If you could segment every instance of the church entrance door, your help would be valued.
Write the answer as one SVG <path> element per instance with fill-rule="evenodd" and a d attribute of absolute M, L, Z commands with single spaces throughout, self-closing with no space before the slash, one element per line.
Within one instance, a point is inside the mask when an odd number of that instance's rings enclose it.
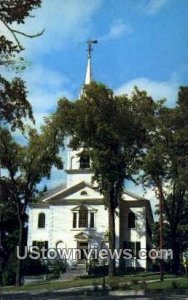
<path fill-rule="evenodd" d="M 80 251 L 80 254 L 78 256 L 78 263 L 83 264 L 85 263 L 87 258 L 85 256 L 86 253 L 88 253 L 88 242 L 77 242 L 77 247 Z"/>

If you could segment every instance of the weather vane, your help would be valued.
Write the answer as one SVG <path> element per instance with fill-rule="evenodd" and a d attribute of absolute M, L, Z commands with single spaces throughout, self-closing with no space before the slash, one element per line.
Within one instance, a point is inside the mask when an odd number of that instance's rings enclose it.
<path fill-rule="evenodd" d="M 87 41 L 88 45 L 88 56 L 91 57 L 91 51 L 93 50 L 92 45 L 92 44 L 96 44 L 99 42 L 96 40 L 91 40 L 91 39 Z"/>

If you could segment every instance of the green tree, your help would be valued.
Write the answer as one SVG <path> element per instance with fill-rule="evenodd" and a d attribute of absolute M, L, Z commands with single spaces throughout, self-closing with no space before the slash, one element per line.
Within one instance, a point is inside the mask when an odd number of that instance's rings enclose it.
<path fill-rule="evenodd" d="M 34 9 L 41 6 L 41 0 L 2 0 L 0 3 L 0 18 L 1 28 L 6 28 L 6 33 L 2 33 L 0 37 L 0 65 L 5 66 L 15 65 L 15 64 L 19 63 L 18 54 L 24 49 L 21 44 L 19 40 L 19 36 L 25 36 L 31 38 L 41 35 L 43 32 L 32 35 L 23 32 L 13 28 L 13 24 L 23 24 L 26 18 L 31 17 L 30 12 Z M 32 109 L 30 104 L 27 99 L 27 93 L 25 85 L 23 80 L 17 77 L 10 81 L 0 75 L 0 114 L 1 128 L 5 122 L 11 125 L 13 130 L 17 126 L 23 129 L 23 125 L 22 118 L 28 117 L 32 119 Z M 8 31 L 9 35 L 6 35 Z M 12 38 L 9 36 L 12 35 Z"/>
<path fill-rule="evenodd" d="M 3 62 L 1 59 L 1 64 L 10 62 L 10 55 L 14 55 L 12 54 L 18 53 L 24 49 L 19 40 L 19 35 L 25 36 L 31 38 L 41 35 L 41 33 L 33 34 L 28 34 L 13 28 L 12 25 L 19 24 L 24 24 L 27 17 L 32 17 L 31 12 L 34 9 L 41 6 L 42 0 L 1 0 L 0 5 L 0 22 L 2 23 L 12 36 L 12 39 L 8 38 L 4 32 L 0 37 L 0 52 L 1 58 L 5 59 Z"/>
<path fill-rule="evenodd" d="M 12 189 L 13 181 L 10 180 L 16 170 L 18 161 L 14 161 L 12 155 L 15 154 L 15 160 L 21 148 L 13 140 L 10 133 L 17 128 L 24 130 L 24 119 L 27 117 L 33 121 L 32 108 L 27 98 L 27 92 L 24 81 L 20 78 L 16 77 L 10 81 L 1 75 L 0 76 L 0 146 L 2 151 L 1 156 L 2 163 L 0 164 L 10 176 L 6 178 L 4 177 L 1 178 L 0 194 L 1 202 L 1 214 L 0 235 L 4 238 L 2 225 L 6 227 L 6 232 L 10 232 L 10 224 L 14 216 L 15 218 L 15 213 L 11 214 L 15 210 L 16 204 L 13 200 Z M 31 11 L 41 6 L 41 0 L 2 0 L 0 3 L 0 21 L 2 30 L 0 37 L 0 66 L 7 67 L 13 67 L 17 70 L 23 60 L 19 55 L 24 49 L 20 41 L 20 37 L 23 36 L 30 38 L 36 37 L 42 34 L 43 32 L 35 34 L 26 33 L 15 28 L 15 24 L 17 25 L 25 23 L 26 18 L 31 17 Z M 12 175 L 10 175 L 10 165 L 8 170 L 6 168 L 10 157 L 13 161 L 10 161 Z M 14 181 L 16 186 L 18 191 L 18 182 Z M 17 223 L 15 219 L 15 229 L 17 229 Z M 5 220 L 5 215 L 10 218 Z M 11 148 L 15 146 L 14 152 Z"/>
<path fill-rule="evenodd" d="M 24 238 L 24 227 L 27 207 L 30 202 L 33 201 L 38 193 L 37 184 L 45 177 L 49 178 L 52 166 L 59 168 L 63 167 L 61 159 L 58 155 L 59 151 L 59 148 L 62 144 L 63 139 L 59 140 L 55 138 L 56 135 L 52 129 L 47 131 L 44 128 L 43 131 L 40 135 L 33 129 L 28 132 L 28 144 L 24 146 L 17 144 L 12 138 L 9 132 L 4 130 L 0 137 L 0 148 L 2 168 L 6 170 L 6 175 L 1 178 L 1 182 L 4 187 L 4 195 L 6 200 L 10 199 L 12 206 L 15 206 L 19 225 L 19 235 L 18 239 L 19 253 L 21 255 L 23 254 Z M 22 261 L 18 259 L 17 261 L 16 278 L 16 284 L 21 285 L 22 265 Z"/>
<path fill-rule="evenodd" d="M 108 209 L 109 235 L 109 246 L 113 252 L 115 248 L 115 212 L 122 194 L 125 179 L 130 179 L 139 168 L 140 157 L 144 151 L 145 135 L 145 128 L 147 124 L 151 124 L 149 120 L 153 114 L 154 104 L 152 100 L 145 92 L 141 92 L 136 88 L 131 97 L 125 95 L 121 96 L 115 96 L 111 90 L 103 85 L 94 82 L 86 86 L 80 100 L 73 102 L 63 99 L 59 101 L 57 111 L 49 121 L 54 127 L 58 129 L 58 132 L 70 137 L 70 142 L 69 146 L 74 149 L 78 149 L 83 146 L 84 151 L 89 154 L 92 162 L 92 169 L 94 172 L 94 176 L 93 180 L 97 181 L 99 190 L 104 196 L 106 205 Z M 109 260 L 109 276 L 115 275 L 115 259 Z"/>
<path fill-rule="evenodd" d="M 180 253 L 181 247 L 179 238 L 182 224 L 185 224 L 185 220 L 187 212 L 187 199 L 188 163 L 188 114 L 187 116 L 188 91 L 188 87 L 181 87 L 178 96 L 177 106 L 174 108 L 161 107 L 155 117 L 155 125 L 152 132 L 149 134 L 146 154 L 143 160 L 143 169 L 144 173 L 142 177 L 142 181 L 149 186 L 156 186 L 156 192 L 162 206 L 161 217 L 163 215 L 169 226 L 169 234 L 174 256 L 173 272 L 177 273 L 180 266 Z"/>

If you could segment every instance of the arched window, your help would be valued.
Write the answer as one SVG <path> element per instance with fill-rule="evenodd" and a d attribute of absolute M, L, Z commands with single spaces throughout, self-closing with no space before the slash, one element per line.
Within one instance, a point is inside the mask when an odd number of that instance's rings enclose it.
<path fill-rule="evenodd" d="M 80 195 L 85 196 L 83 195 L 87 196 L 88 194 L 86 193 L 88 192 L 83 190 L 80 194 Z"/>
<path fill-rule="evenodd" d="M 45 228 L 45 214 L 44 213 L 40 213 L 38 217 L 38 228 Z"/>
<path fill-rule="evenodd" d="M 87 207 L 83 205 L 83 206 L 80 207 L 79 212 L 79 227 L 88 227 L 88 211 Z"/>
<path fill-rule="evenodd" d="M 60 240 L 56 242 L 56 249 L 61 248 L 63 248 L 64 244 L 65 243 L 61 240 Z"/>
<path fill-rule="evenodd" d="M 80 169 L 86 169 L 90 168 L 90 159 L 88 154 L 84 152 L 83 152 L 80 157 Z"/>
<path fill-rule="evenodd" d="M 129 212 L 128 215 L 128 228 L 135 228 L 136 218 L 135 214 L 133 212 Z"/>

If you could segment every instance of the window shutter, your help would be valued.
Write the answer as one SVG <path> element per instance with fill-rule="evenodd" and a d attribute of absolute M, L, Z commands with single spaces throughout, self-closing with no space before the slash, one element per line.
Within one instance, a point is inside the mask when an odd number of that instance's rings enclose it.
<path fill-rule="evenodd" d="M 73 213 L 73 228 L 76 228 L 77 226 L 77 213 Z"/>
<path fill-rule="evenodd" d="M 94 225 L 94 212 L 91 212 L 90 215 L 90 227 L 92 228 L 96 227 Z"/>

